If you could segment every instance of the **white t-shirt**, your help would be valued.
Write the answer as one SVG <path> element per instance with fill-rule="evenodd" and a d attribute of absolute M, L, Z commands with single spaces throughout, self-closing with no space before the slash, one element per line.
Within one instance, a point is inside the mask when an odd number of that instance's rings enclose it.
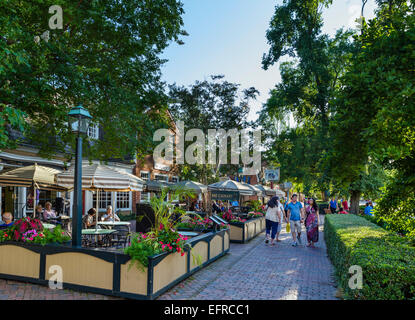
<path fill-rule="evenodd" d="M 279 206 L 275 206 L 274 208 L 268 207 L 267 210 L 265 217 L 267 219 L 274 222 L 279 222 L 278 216 L 277 212 L 279 211 L 281 218 L 281 211 Z"/>
<path fill-rule="evenodd" d="M 281 224 L 283 220 L 284 214 L 285 214 L 284 207 L 281 203 L 278 203 L 278 206 L 280 210 L 280 219 L 279 223 Z"/>

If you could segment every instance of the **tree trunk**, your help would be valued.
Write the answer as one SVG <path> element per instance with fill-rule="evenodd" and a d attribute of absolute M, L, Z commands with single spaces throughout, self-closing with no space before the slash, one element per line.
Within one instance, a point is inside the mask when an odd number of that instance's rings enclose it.
<path fill-rule="evenodd" d="M 355 190 L 351 192 L 351 198 L 350 209 L 350 213 L 354 214 L 358 214 L 359 212 L 359 205 L 361 193 L 362 192 L 358 191 Z"/>

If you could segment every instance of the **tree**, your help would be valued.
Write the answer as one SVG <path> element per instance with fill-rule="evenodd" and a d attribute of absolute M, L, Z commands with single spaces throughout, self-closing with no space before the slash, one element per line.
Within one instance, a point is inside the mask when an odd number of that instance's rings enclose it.
<path fill-rule="evenodd" d="M 179 36 L 186 34 L 181 28 L 183 24 L 181 16 L 183 12 L 182 2 L 174 0 L 126 0 L 80 1 L 58 0 L 52 3 L 63 7 L 63 29 L 49 30 L 49 21 L 52 16 L 49 12 L 50 1 L 41 0 L 31 1 L 3 0 L 0 11 L 0 105 L 2 116 L 0 138 L 1 148 L 14 147 L 5 135 L 4 124 L 11 124 L 22 129 L 23 122 L 30 122 L 30 130 L 24 131 L 25 135 L 39 146 L 41 154 L 49 157 L 58 152 L 62 152 L 68 143 L 74 143 L 74 138 L 68 131 L 66 123 L 70 106 L 80 104 L 86 107 L 104 131 L 104 139 L 91 145 L 87 144 L 85 151 L 89 157 L 104 159 L 132 155 L 137 151 L 148 152 L 153 144 L 152 135 L 155 129 L 165 123 L 160 113 L 147 111 L 154 105 L 165 110 L 167 101 L 160 78 L 160 67 L 164 61 L 158 57 L 171 40 L 181 43 Z M 49 31 L 49 40 L 44 34 Z"/>
<path fill-rule="evenodd" d="M 374 163 L 381 164 L 383 169 L 396 170 L 394 181 L 385 190 L 384 199 L 390 199 L 389 194 L 395 194 L 394 189 L 406 191 L 395 204 L 405 202 L 406 197 L 414 191 L 414 137 L 415 113 L 413 108 L 415 87 L 413 70 L 414 58 L 414 19 L 413 15 L 414 1 L 378 1 L 379 6 L 375 19 L 363 24 L 362 34 L 354 39 L 358 53 L 353 56 L 350 67 L 342 79 L 343 87 L 337 101 L 340 106 L 333 121 L 332 131 L 334 138 L 333 148 L 329 162 L 333 172 L 340 174 L 342 183 L 352 185 L 352 200 L 360 197 L 359 181 L 367 164 Z M 384 212 L 392 212 L 398 208 L 393 207 L 381 200 L 379 213 Z"/>
<path fill-rule="evenodd" d="M 304 1 L 288 0 L 276 8 L 266 36 L 271 47 L 268 53 L 263 58 L 263 64 L 264 70 L 286 56 L 292 59 L 280 63 L 281 81 L 271 92 L 271 96 L 261 112 L 260 119 L 261 125 L 265 128 L 271 143 L 268 147 L 269 151 L 268 156 L 272 153 L 271 159 L 278 160 L 282 168 L 281 172 L 286 171 L 289 178 L 303 183 L 309 191 L 314 183 L 322 191 L 328 189 L 331 178 L 323 164 L 331 145 L 329 131 L 329 120 L 336 107 L 334 99 L 340 85 L 339 80 L 347 65 L 353 49 L 350 39 L 351 32 L 339 30 L 333 38 L 321 33 L 323 8 L 329 6 L 333 1 L 322 1 L 310 0 Z M 278 138 L 280 134 L 273 129 L 273 122 L 282 120 L 288 114 L 292 114 L 296 122 L 297 128 L 293 129 L 288 129 L 281 135 L 282 141 Z M 282 154 L 279 145 L 284 141 L 286 145 L 293 145 L 293 153 L 287 152 Z"/>
<path fill-rule="evenodd" d="M 194 128 L 201 129 L 207 137 L 208 129 L 221 129 L 228 130 L 234 128 L 238 130 L 248 128 L 251 124 L 247 119 L 250 110 L 249 105 L 251 99 L 255 99 L 259 92 L 253 87 L 240 91 L 240 85 L 235 83 L 231 83 L 225 80 L 223 75 L 215 75 L 210 77 L 211 81 L 206 80 L 202 81 L 197 81 L 188 88 L 174 84 L 169 86 L 169 91 L 170 103 L 169 108 L 175 121 L 183 121 L 185 126 L 185 130 Z M 234 174 L 236 171 L 235 165 L 230 165 L 230 152 L 228 152 L 228 164 L 210 165 L 206 164 L 202 165 L 197 164 L 193 165 L 186 164 L 181 166 L 181 172 L 184 179 L 195 180 L 200 180 L 206 184 L 215 182 L 220 171 L 223 174 Z M 205 150 L 212 148 L 206 140 Z M 193 142 L 187 142 L 187 146 Z"/>

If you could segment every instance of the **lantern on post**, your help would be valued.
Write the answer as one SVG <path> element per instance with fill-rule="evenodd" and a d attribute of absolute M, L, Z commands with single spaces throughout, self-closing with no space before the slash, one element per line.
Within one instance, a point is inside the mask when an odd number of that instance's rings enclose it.
<path fill-rule="evenodd" d="M 92 118 L 89 112 L 81 106 L 72 107 L 68 114 L 70 127 L 73 133 L 77 134 L 77 139 L 75 165 L 74 194 L 73 212 L 72 221 L 72 245 L 76 247 L 81 247 L 82 217 L 82 134 L 87 134 L 88 128 Z"/>

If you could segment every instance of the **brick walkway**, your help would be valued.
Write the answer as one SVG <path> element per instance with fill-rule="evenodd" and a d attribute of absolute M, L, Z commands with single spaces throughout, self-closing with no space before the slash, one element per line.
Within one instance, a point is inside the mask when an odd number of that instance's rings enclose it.
<path fill-rule="evenodd" d="M 297 300 L 310 299 L 319 300 L 335 299 L 336 290 L 332 276 L 333 268 L 326 255 L 326 250 L 321 226 L 320 230 L 320 241 L 317 248 L 313 249 L 302 246 L 295 248 L 291 246 L 291 235 L 286 235 L 284 223 L 280 243 L 275 247 L 265 246 L 263 242 L 264 234 L 260 235 L 246 244 L 231 244 L 230 253 L 196 273 L 158 298 L 162 300 L 175 299 L 194 299 L 198 300 L 207 299 L 228 299 L 269 300 L 282 299 Z M 118 298 L 88 293 L 83 293 L 70 290 L 52 290 L 47 287 L 19 282 L 0 279 L 0 300 L 6 299 L 43 300 L 91 300 L 114 299 Z M 305 235 L 303 231 L 302 238 L 305 243 Z"/>
<path fill-rule="evenodd" d="M 232 244 L 228 255 L 211 264 L 159 297 L 160 300 L 169 299 L 191 299 L 202 300 L 207 299 L 275 300 L 279 299 L 292 300 L 302 300 L 306 299 L 319 300 L 335 300 L 336 289 L 333 274 L 334 270 L 326 254 L 323 230 L 323 226 L 320 226 L 320 240 L 315 249 L 305 247 L 306 236 L 303 229 L 302 237 L 303 245 L 298 247 L 291 247 L 292 236 L 285 233 L 285 224 L 284 222 L 280 238 L 282 240 L 275 248 L 264 245 L 264 233 L 258 236 L 246 244 Z M 321 216 L 321 224 L 324 224 L 324 216 Z"/>

